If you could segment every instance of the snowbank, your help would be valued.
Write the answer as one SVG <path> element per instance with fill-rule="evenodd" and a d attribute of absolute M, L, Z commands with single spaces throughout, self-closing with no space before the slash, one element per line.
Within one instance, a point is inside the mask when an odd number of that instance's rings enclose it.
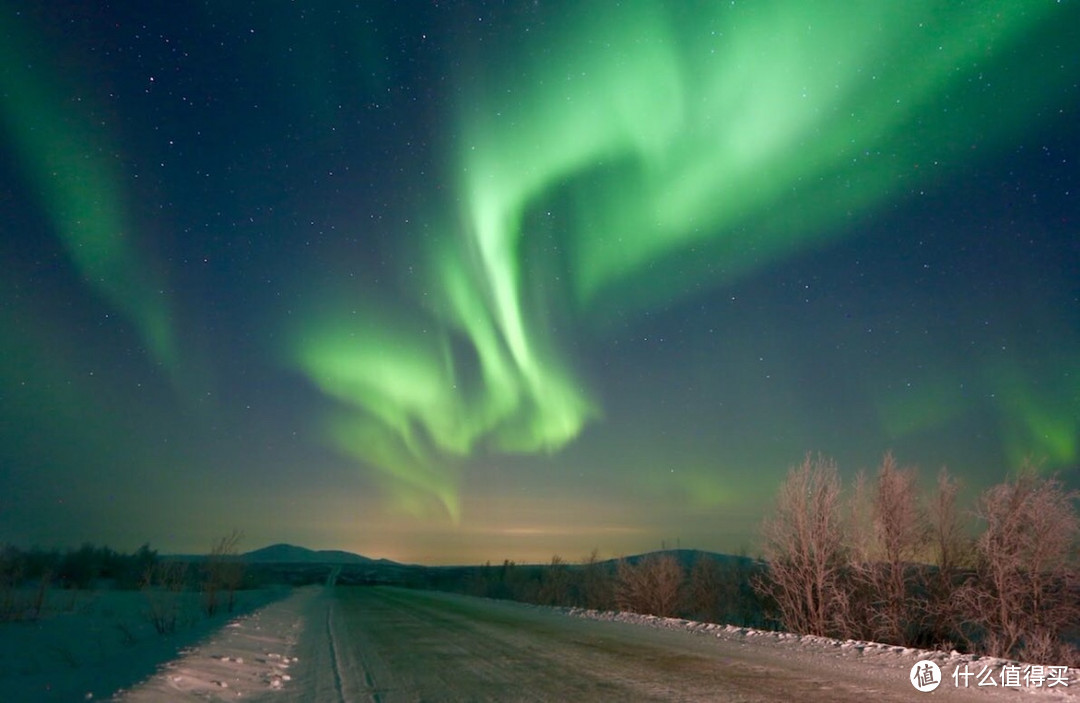
<path fill-rule="evenodd" d="M 1006 665 L 1027 668 L 1033 664 L 974 654 L 963 654 L 957 651 L 928 650 L 860 640 L 841 640 L 832 638 L 701 622 L 677 618 L 662 617 L 626 612 L 600 611 L 574 607 L 558 609 L 573 617 L 600 620 L 625 622 L 656 629 L 683 630 L 726 639 L 730 641 L 745 640 L 791 647 L 806 651 L 818 650 L 835 652 L 842 656 L 909 659 L 913 662 L 927 660 L 934 661 L 943 670 L 950 671 L 968 664 L 974 670 L 985 668 L 998 671 Z M 1080 690 L 1080 668 L 1065 668 L 1063 677 L 1068 683 L 1068 691 Z M 1029 688 L 1029 692 L 1052 691 L 1049 686 L 1040 689 Z M 1034 663 L 1046 667 L 1053 666 L 1053 663 Z"/>

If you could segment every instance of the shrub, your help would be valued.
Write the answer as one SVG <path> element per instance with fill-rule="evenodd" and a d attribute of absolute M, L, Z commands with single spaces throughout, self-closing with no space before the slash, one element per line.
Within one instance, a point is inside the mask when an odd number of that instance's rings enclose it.
<path fill-rule="evenodd" d="M 551 605 L 567 605 L 569 600 L 570 582 L 570 576 L 566 562 L 560 556 L 554 555 L 548 567 L 541 572 L 541 583 L 538 596 L 540 604 Z"/>
<path fill-rule="evenodd" d="M 617 564 L 615 597 L 618 608 L 629 611 L 660 616 L 675 616 L 681 605 L 684 574 L 682 566 L 672 554 L 653 554 L 642 558 L 635 564 L 622 559 Z"/>
<path fill-rule="evenodd" d="M 243 577 L 243 564 L 239 559 L 238 546 L 243 533 L 235 530 L 215 541 L 203 565 L 202 593 L 203 597 L 203 610 L 207 617 L 212 617 L 218 611 L 222 592 L 225 592 L 227 611 L 232 613 L 235 603 L 235 593 L 241 584 Z"/>
<path fill-rule="evenodd" d="M 606 610 L 614 607 L 614 600 L 610 567 L 599 560 L 599 551 L 595 548 L 582 562 L 581 585 L 581 605 L 588 608 L 600 610 Z"/>
<path fill-rule="evenodd" d="M 931 537 L 926 516 L 920 505 L 916 469 L 900 468 L 891 453 L 886 453 L 877 475 L 873 495 L 868 495 L 866 478 L 861 473 L 856 482 L 854 515 L 861 516 L 863 524 L 852 529 L 853 548 L 849 574 L 847 620 L 843 629 L 844 635 L 913 646 L 921 635 L 926 617 L 926 599 L 919 583 L 922 570 L 915 564 L 923 555 Z"/>
<path fill-rule="evenodd" d="M 147 568 L 142 579 L 141 589 L 146 598 L 147 604 L 146 618 L 160 635 L 174 632 L 176 628 L 181 604 L 180 600 L 185 584 L 187 566 L 185 562 L 168 561 L 170 562 L 156 562 Z"/>
<path fill-rule="evenodd" d="M 690 573 L 688 598 L 690 610 L 696 619 L 712 622 L 719 622 L 721 618 L 721 600 L 722 578 L 719 565 L 714 558 L 701 554 L 694 562 Z"/>
<path fill-rule="evenodd" d="M 928 514 L 930 532 L 929 551 L 934 568 L 926 582 L 926 617 L 922 646 L 930 646 L 942 649 L 952 649 L 961 645 L 963 638 L 960 633 L 964 618 L 957 610 L 954 594 L 963 580 L 963 570 L 971 566 L 973 544 L 957 503 L 959 483 L 943 467 L 938 474 L 936 490 L 930 502 Z"/>
<path fill-rule="evenodd" d="M 1075 655 L 1062 642 L 1062 636 L 1080 622 L 1080 603 L 1077 598 L 1077 546 L 1080 535 L 1080 521 L 1075 504 L 1080 494 L 1066 490 L 1057 478 L 1042 478 L 1030 463 L 1025 465 L 1014 479 L 991 487 L 982 493 L 977 504 L 976 515 L 986 525 L 975 543 L 975 567 L 973 573 L 955 593 L 955 602 L 967 625 L 962 632 L 970 644 L 1002 657 L 1034 657 L 1061 656 L 1075 661 Z"/>
<path fill-rule="evenodd" d="M 886 454 L 872 491 L 864 475 L 857 477 L 848 521 L 839 519 L 840 483 L 834 464 L 819 458 L 793 468 L 779 490 L 775 512 L 764 522 L 763 533 L 766 572 L 754 582 L 758 594 L 772 601 L 782 625 L 794 632 L 873 639 L 910 646 L 960 647 L 999 657 L 1027 659 L 1031 663 L 1080 664 L 1080 653 L 1070 639 L 1080 633 L 1080 517 L 1076 508 L 1080 492 L 1067 490 L 1056 477 L 1042 477 L 1029 462 L 1012 479 L 986 489 L 979 497 L 974 514 L 984 525 L 975 540 L 968 538 L 957 504 L 958 483 L 942 469 L 928 510 L 922 509 L 914 469 L 899 469 L 891 455 Z M 693 579 L 698 591 L 709 585 L 709 579 L 701 573 Z"/>
<path fill-rule="evenodd" d="M 849 542 L 845 524 L 841 516 L 840 481 L 835 463 L 822 457 L 813 458 L 808 454 L 802 464 L 791 469 L 777 496 L 774 512 L 763 524 L 763 550 L 767 565 L 767 573 L 755 580 L 755 587 L 762 597 L 772 599 L 778 611 L 778 617 L 785 627 L 792 631 L 818 635 L 834 634 L 841 627 L 845 616 L 847 593 L 843 580 Z"/>

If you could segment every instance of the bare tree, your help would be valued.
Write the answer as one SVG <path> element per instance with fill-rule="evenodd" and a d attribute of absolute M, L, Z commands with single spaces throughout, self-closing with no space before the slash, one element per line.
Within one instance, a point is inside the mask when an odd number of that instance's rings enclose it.
<path fill-rule="evenodd" d="M 599 550 L 594 548 L 588 556 L 582 561 L 582 593 L 583 605 L 588 608 L 603 610 L 612 608 L 614 604 L 611 574 L 609 568 L 599 560 Z"/>
<path fill-rule="evenodd" d="M 952 649 L 960 638 L 959 631 L 963 621 L 963 614 L 957 611 L 954 595 L 962 577 L 962 569 L 970 567 L 972 546 L 957 501 L 960 485 L 944 467 L 938 473 L 936 490 L 930 502 L 928 514 L 930 533 L 929 541 L 930 557 L 935 569 L 927 584 L 927 610 L 926 637 L 931 641 L 922 643 L 941 649 Z"/>
<path fill-rule="evenodd" d="M 685 570 L 677 558 L 671 554 L 665 554 L 646 559 L 646 567 L 650 577 L 650 582 L 655 585 L 653 614 L 668 617 L 677 615 L 682 605 L 685 576 Z"/>
<path fill-rule="evenodd" d="M 956 479 L 943 467 L 938 474 L 936 492 L 930 505 L 929 518 L 931 529 L 930 545 L 933 551 L 934 562 L 942 575 L 952 576 L 961 568 L 968 565 L 970 558 L 970 541 L 966 535 L 964 523 L 957 504 L 957 498 L 960 486 Z"/>
<path fill-rule="evenodd" d="M 969 626 L 965 634 L 973 645 L 997 656 L 1037 659 L 1050 656 L 1076 661 L 1076 652 L 1062 645 L 1061 636 L 1080 622 L 1080 604 L 1077 597 L 1077 548 L 1080 526 L 1076 503 L 1080 493 L 1066 490 L 1056 478 L 1041 477 L 1035 467 L 1027 462 L 1014 479 L 994 486 L 981 493 L 975 515 L 986 524 L 975 544 L 975 572 L 956 593 L 956 600 Z"/>
<path fill-rule="evenodd" d="M 566 605 L 568 601 L 570 582 L 570 576 L 566 562 L 560 556 L 554 555 L 546 569 L 542 572 L 539 593 L 539 603 L 546 605 Z"/>
<path fill-rule="evenodd" d="M 765 577 L 756 579 L 755 586 L 761 595 L 774 599 L 783 625 L 792 631 L 820 635 L 833 633 L 843 612 L 846 596 L 842 582 L 847 555 L 846 527 L 840 511 L 841 484 L 835 463 L 822 457 L 813 458 L 808 454 L 801 465 L 791 469 L 778 494 L 774 512 L 763 524 L 763 553 L 768 565 Z"/>
<path fill-rule="evenodd" d="M 701 554 L 696 559 L 691 569 L 689 592 L 689 598 L 691 609 L 696 618 L 712 622 L 719 622 L 721 613 L 720 599 L 724 585 L 720 571 L 720 567 L 715 559 L 707 555 Z"/>
<path fill-rule="evenodd" d="M 681 602 L 684 573 L 682 566 L 672 554 L 653 554 L 642 558 L 635 565 L 624 559 L 619 561 L 617 566 L 615 598 L 617 606 L 623 610 L 661 616 L 672 616 L 676 614 Z"/>
<path fill-rule="evenodd" d="M 150 563 L 145 569 L 140 587 L 146 598 L 148 608 L 145 615 L 158 634 L 170 634 L 176 630 L 181 604 L 181 596 L 185 586 L 187 567 L 186 562 L 168 561 Z"/>
<path fill-rule="evenodd" d="M 238 546 L 243 533 L 234 529 L 228 534 L 218 539 L 213 543 L 204 563 L 202 587 L 203 597 L 203 610 L 208 617 L 212 617 L 220 606 L 221 591 L 225 591 L 227 608 L 230 613 L 235 605 L 235 592 L 241 584 L 243 575 L 243 565 L 239 558 Z"/>
<path fill-rule="evenodd" d="M 848 610 L 849 619 L 860 620 L 855 627 L 862 635 L 881 641 L 909 645 L 920 635 L 925 599 L 915 596 L 917 570 L 915 563 L 922 555 L 929 540 L 929 536 L 924 513 L 920 505 L 916 469 L 900 468 L 891 453 L 886 453 L 878 472 L 870 506 L 871 530 L 867 534 L 868 539 L 859 540 L 858 555 L 852 565 L 853 590 L 863 596 L 859 607 Z M 855 490 L 858 502 L 865 502 L 865 480 L 860 477 Z"/>
<path fill-rule="evenodd" d="M 24 561 L 17 549 L 9 545 L 0 545 L 0 622 L 17 619 L 20 615 L 18 603 L 18 592 L 22 582 L 25 569 Z"/>

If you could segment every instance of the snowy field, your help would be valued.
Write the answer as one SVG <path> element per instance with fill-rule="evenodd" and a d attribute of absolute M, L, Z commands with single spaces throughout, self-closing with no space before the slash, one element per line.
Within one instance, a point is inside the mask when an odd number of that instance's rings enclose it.
<path fill-rule="evenodd" d="M 278 588 L 238 592 L 235 612 L 207 618 L 202 612 L 199 593 L 172 594 L 176 617 L 175 631 L 165 635 L 157 633 L 148 615 L 151 603 L 143 592 L 124 590 L 50 590 L 39 617 L 0 623 L 0 702 L 64 701 L 110 699 L 115 692 L 147 680 L 165 663 L 182 656 L 197 644 L 230 629 L 230 623 L 244 622 L 244 614 L 268 612 L 260 609 L 289 595 L 289 590 Z M 20 594 L 22 602 L 32 602 L 33 593 Z"/>
<path fill-rule="evenodd" d="M 206 619 L 193 601 L 185 605 L 186 616 L 174 635 L 158 635 L 145 618 L 145 598 L 138 592 L 56 593 L 39 621 L 0 623 L 0 701 L 92 700 L 149 701 L 263 700 L 270 701 L 522 700 L 847 701 L 906 701 L 926 695 L 937 701 L 1080 700 L 1080 671 L 1046 671 L 1039 686 L 1029 669 L 1016 665 L 1019 686 L 1001 686 L 1013 663 L 946 652 L 928 652 L 863 642 L 839 641 L 629 614 L 542 607 L 449 594 L 392 588 L 314 587 L 242 593 L 243 615 Z M 934 692 L 918 693 L 907 679 L 913 665 L 926 659 L 939 665 L 942 681 Z"/>

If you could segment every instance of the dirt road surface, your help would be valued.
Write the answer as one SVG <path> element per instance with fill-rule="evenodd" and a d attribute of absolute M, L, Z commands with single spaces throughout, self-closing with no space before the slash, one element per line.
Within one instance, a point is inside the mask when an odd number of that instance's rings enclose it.
<path fill-rule="evenodd" d="M 981 687 L 957 688 L 943 666 L 943 681 L 936 691 L 921 693 L 907 679 L 916 658 L 911 655 L 857 657 L 837 651 L 671 630 L 659 630 L 623 622 L 607 622 L 576 618 L 552 609 L 439 593 L 380 587 L 337 587 L 312 598 L 297 646 L 300 657 L 290 684 L 266 700 L 331 702 L 462 701 L 862 701 L 1033 701 L 1080 700 L 1076 681 L 1071 688 L 1017 690 Z"/>

